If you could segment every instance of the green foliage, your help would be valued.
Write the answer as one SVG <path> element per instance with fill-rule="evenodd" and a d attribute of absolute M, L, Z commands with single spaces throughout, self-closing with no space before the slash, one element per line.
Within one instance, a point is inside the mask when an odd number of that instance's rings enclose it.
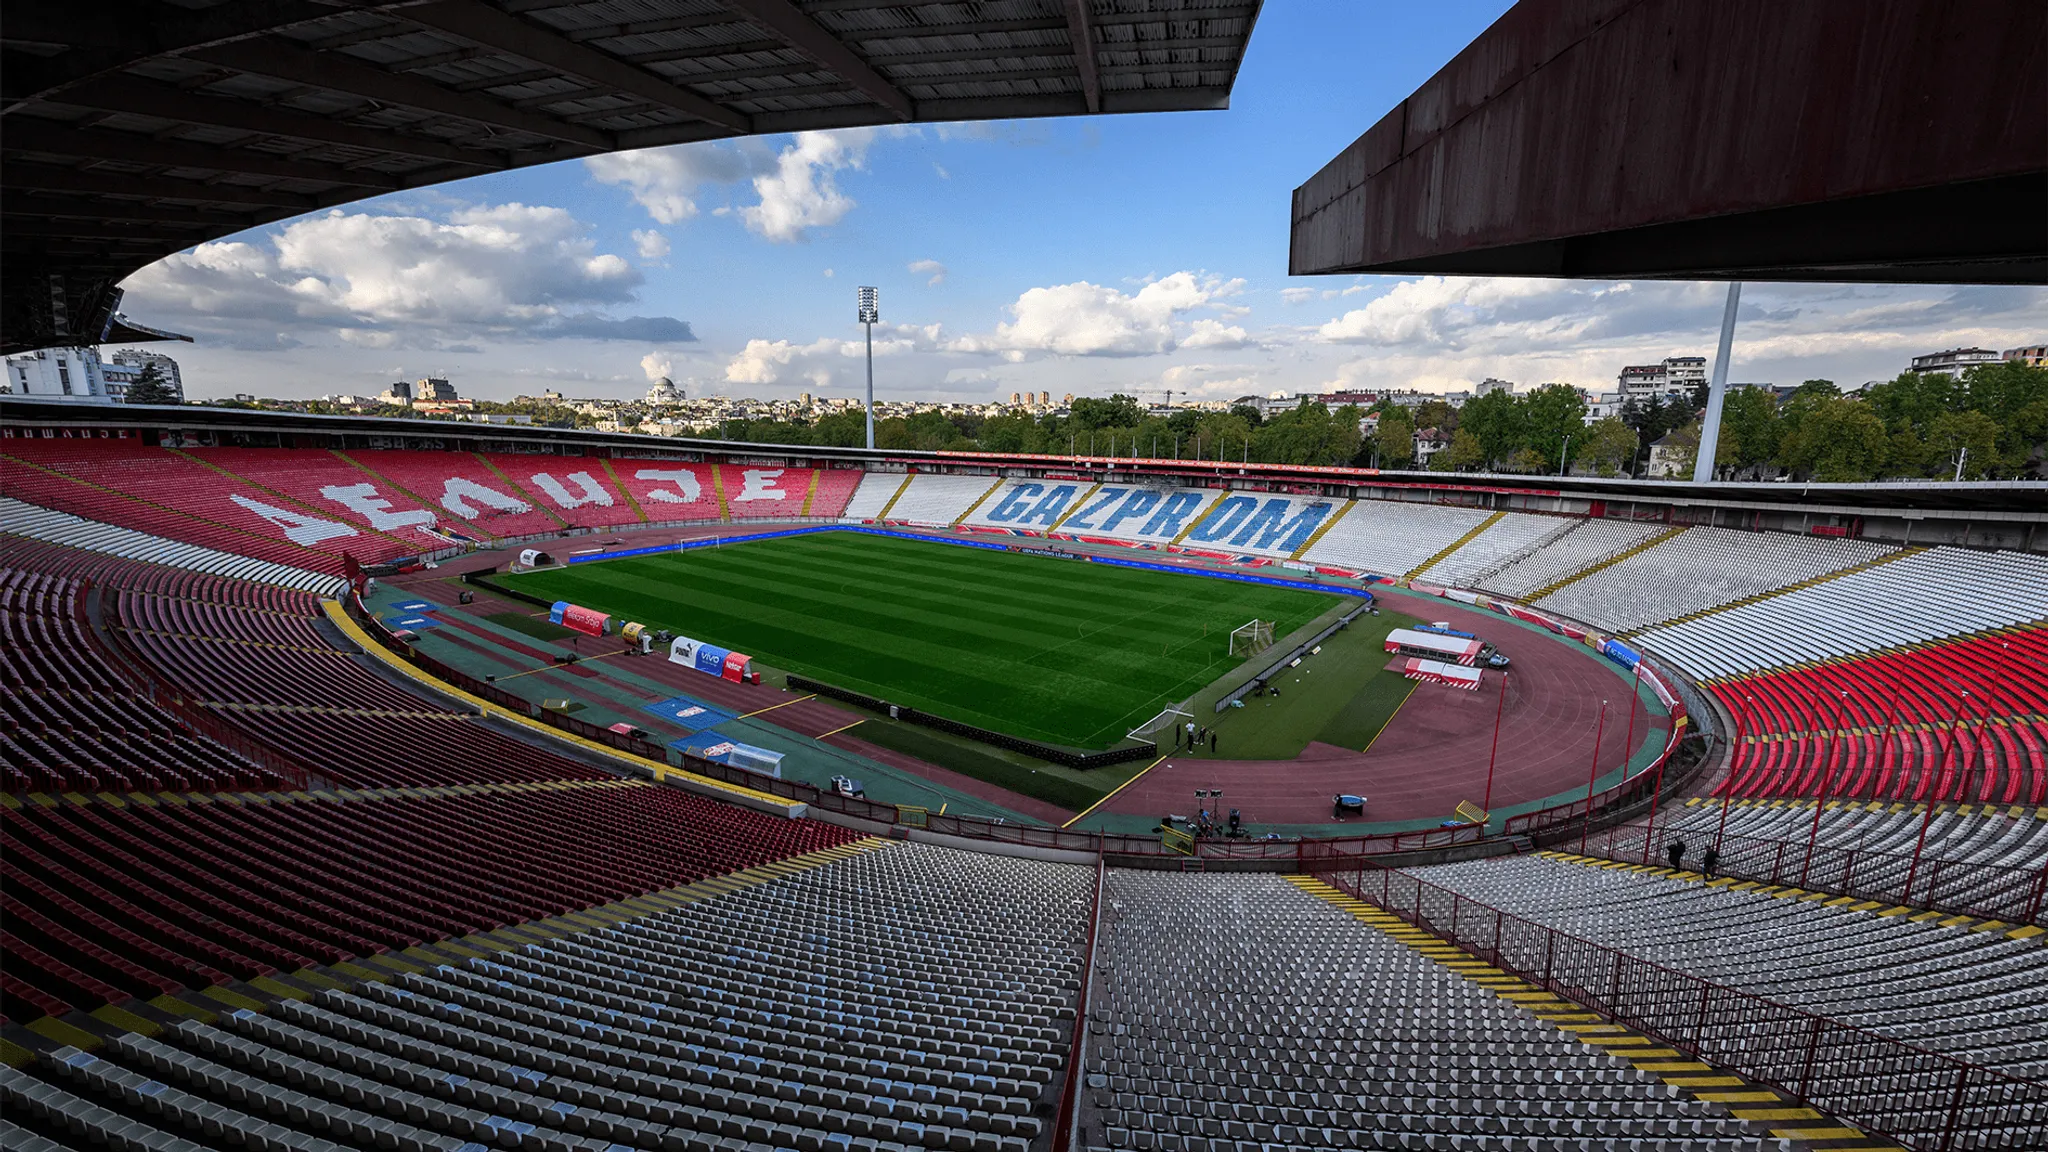
<path fill-rule="evenodd" d="M 1882 469 L 1891 443 L 1880 418 L 1858 401 L 1820 394 L 1800 407 L 1797 424 L 1786 434 L 1780 454 L 1782 463 L 1792 471 L 1822 482 L 1859 482 L 1874 479 Z"/>
<path fill-rule="evenodd" d="M 1448 447 L 1435 455 L 1430 462 L 1430 468 L 1435 471 L 1458 472 L 1476 469 L 1487 461 L 1478 436 L 1464 428 L 1460 428 L 1453 433 Z"/>
<path fill-rule="evenodd" d="M 1930 422 L 1926 435 L 1924 461 L 1929 468 L 1940 469 L 1947 477 L 1956 477 L 1959 464 L 1961 479 L 1983 479 L 1997 471 L 2000 462 L 1998 450 L 1999 426 L 1991 417 L 1980 411 L 1945 413 Z"/>
<path fill-rule="evenodd" d="M 159 365 L 153 361 L 145 365 L 130 384 L 125 397 L 126 403 L 164 405 L 180 403 L 180 399 L 165 377 Z"/>
<path fill-rule="evenodd" d="M 1483 462 L 1491 464 L 1503 461 L 1527 442 L 1527 414 L 1519 399 L 1509 391 L 1501 390 L 1478 397 L 1466 404 L 1460 413 L 1459 430 L 1470 432 L 1478 441 Z"/>
<path fill-rule="evenodd" d="M 1413 438 L 1415 426 L 1407 410 L 1401 407 L 1388 405 L 1382 408 L 1372 445 L 1372 456 L 1377 462 L 1376 466 L 1383 469 L 1401 469 L 1411 467 L 1413 460 Z"/>
<path fill-rule="evenodd" d="M 1599 476 L 1614 476 L 1624 470 L 1633 461 L 1638 442 L 1636 432 L 1618 417 L 1608 416 L 1586 427 L 1584 450 L 1574 454 Z"/>
<path fill-rule="evenodd" d="M 1523 399 L 1526 415 L 1524 444 L 1542 455 L 1548 471 L 1559 471 L 1568 452 L 1575 453 L 1583 447 L 1587 409 L 1584 399 L 1576 388 L 1563 384 L 1549 384 L 1535 390 Z"/>

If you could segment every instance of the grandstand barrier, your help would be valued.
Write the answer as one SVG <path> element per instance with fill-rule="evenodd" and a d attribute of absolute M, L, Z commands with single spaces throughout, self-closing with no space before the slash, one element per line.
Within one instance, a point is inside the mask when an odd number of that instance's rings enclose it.
<path fill-rule="evenodd" d="M 1127 747 L 1094 752 L 1079 752 L 979 727 L 932 714 L 907 706 L 892 704 L 877 697 L 792 673 L 785 677 L 791 689 L 831 697 L 905 722 L 933 728 L 1065 766 L 1085 770 L 1150 758 L 1159 754 L 1156 743 L 1144 742 Z"/>
<path fill-rule="evenodd" d="M 1817 1109 L 1917 1150 L 2036 1146 L 2048 1132 L 2048 1082 L 2013 1077 L 1740 990 L 1708 981 L 1511 914 L 1369 860 L 1324 859 L 1311 875 L 1531 983 L 1707 1063 L 1772 1086 Z"/>
<path fill-rule="evenodd" d="M 2044 919 L 2043 895 L 2048 886 L 2048 863 L 2029 869 L 1924 857 L 1914 864 L 1912 855 L 1795 841 L 1721 834 L 1706 843 L 1717 848 L 1715 875 L 2007 922 L 2048 924 Z M 1686 833 L 1654 833 L 1635 825 L 1626 825 L 1600 834 L 1589 841 L 1580 854 L 1625 863 L 1655 863 L 1664 856 L 1663 844 Z"/>

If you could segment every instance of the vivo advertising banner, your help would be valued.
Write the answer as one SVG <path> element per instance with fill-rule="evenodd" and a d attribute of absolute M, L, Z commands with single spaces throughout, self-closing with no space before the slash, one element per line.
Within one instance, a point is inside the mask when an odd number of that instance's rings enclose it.
<path fill-rule="evenodd" d="M 669 661 L 689 667 L 708 675 L 739 682 L 750 672 L 751 657 L 686 637 L 678 636 L 670 644 Z"/>
<path fill-rule="evenodd" d="M 611 634 L 611 619 L 609 615 L 565 602 L 557 602 L 550 608 L 549 622 L 595 637 Z"/>

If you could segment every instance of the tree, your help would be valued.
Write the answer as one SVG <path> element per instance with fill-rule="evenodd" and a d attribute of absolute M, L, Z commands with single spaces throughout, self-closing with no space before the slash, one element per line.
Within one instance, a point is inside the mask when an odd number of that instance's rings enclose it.
<path fill-rule="evenodd" d="M 1418 428 L 1436 428 L 1447 434 L 1455 431 L 1460 425 L 1460 411 L 1443 399 L 1431 399 L 1423 402 L 1415 410 L 1415 423 Z"/>
<path fill-rule="evenodd" d="M 1434 471 L 1462 472 L 1484 465 L 1487 461 L 1480 439 L 1468 429 L 1460 428 L 1452 434 L 1449 446 L 1432 457 L 1429 468 Z"/>
<path fill-rule="evenodd" d="M 1920 374 L 1908 371 L 1889 381 L 1871 385 L 1864 391 L 1864 401 L 1889 429 L 1910 428 L 1915 435 L 1923 436 L 1935 417 L 1957 410 L 1965 397 L 1965 392 L 1956 380 L 1943 373 Z"/>
<path fill-rule="evenodd" d="M 1142 420 L 1144 413 L 1134 397 L 1116 393 L 1106 400 L 1088 397 L 1076 397 L 1069 409 L 1070 418 L 1080 433 L 1101 429 L 1133 427 Z"/>
<path fill-rule="evenodd" d="M 1460 414 L 1458 430 L 1471 432 L 1479 443 L 1483 461 L 1490 464 L 1502 461 L 1526 442 L 1526 412 L 1517 397 L 1502 389 L 1477 397 L 1466 404 Z"/>
<path fill-rule="evenodd" d="M 1774 393 L 1767 388 L 1743 387 L 1731 390 L 1725 398 L 1717 459 L 1718 466 L 1738 471 L 1763 469 L 1771 465 L 1777 457 L 1783 430 Z"/>
<path fill-rule="evenodd" d="M 1616 416 L 1608 416 L 1585 428 L 1585 448 L 1577 457 L 1590 465 L 1599 476 L 1614 476 L 1632 463 L 1637 445 L 1637 434 Z"/>
<path fill-rule="evenodd" d="M 1930 423 L 1925 442 L 1925 463 L 1941 479 L 1956 479 L 1960 464 L 1960 479 L 1981 479 L 2000 470 L 2001 461 L 1998 446 L 2000 426 L 1991 418 L 1978 410 L 1940 415 Z"/>
<path fill-rule="evenodd" d="M 1547 471 L 1561 471 L 1568 455 L 1582 447 L 1587 415 L 1585 400 L 1575 387 L 1563 384 L 1547 384 L 1533 391 L 1524 401 L 1527 417 L 1526 445 L 1544 456 Z"/>
<path fill-rule="evenodd" d="M 1925 475 L 1926 446 L 1909 425 L 1903 425 L 1889 435 L 1881 475 L 1891 478 L 1917 478 Z"/>
<path fill-rule="evenodd" d="M 1548 465 L 1543 455 L 1534 449 L 1525 447 L 1518 449 L 1510 455 L 1505 465 L 1505 470 L 1512 473 L 1533 474 L 1545 471 Z"/>
<path fill-rule="evenodd" d="M 1787 433 L 1780 454 L 1782 463 L 1792 471 L 1822 482 L 1859 482 L 1873 479 L 1883 467 L 1890 440 L 1879 417 L 1857 401 L 1822 395 L 1797 409 L 1797 421 Z"/>
<path fill-rule="evenodd" d="M 1413 441 L 1415 426 L 1407 411 L 1397 406 L 1388 406 L 1381 411 L 1373 440 L 1373 453 L 1377 461 L 1376 467 L 1387 469 L 1401 469 L 1411 467 L 1413 459 Z"/>
<path fill-rule="evenodd" d="M 1260 409 L 1253 404 L 1235 404 L 1228 410 L 1230 415 L 1240 418 L 1251 428 L 1257 428 L 1265 421 Z"/>
<path fill-rule="evenodd" d="M 164 405 L 181 403 L 181 399 L 166 379 L 159 365 L 149 361 L 141 370 L 128 388 L 125 399 L 129 404 L 153 404 Z"/>

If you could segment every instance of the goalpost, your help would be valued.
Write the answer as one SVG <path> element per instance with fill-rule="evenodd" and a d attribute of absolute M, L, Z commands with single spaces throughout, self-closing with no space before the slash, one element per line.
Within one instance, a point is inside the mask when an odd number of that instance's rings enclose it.
<path fill-rule="evenodd" d="M 1168 706 L 1150 719 L 1128 731 L 1126 735 L 1126 739 L 1145 739 L 1173 729 L 1178 722 L 1192 719 L 1193 715 L 1188 709 L 1192 698 Z"/>
<path fill-rule="evenodd" d="M 1271 647 L 1274 642 L 1272 621 L 1253 620 L 1233 630 L 1230 635 L 1229 653 L 1233 658 L 1253 656 Z"/>

